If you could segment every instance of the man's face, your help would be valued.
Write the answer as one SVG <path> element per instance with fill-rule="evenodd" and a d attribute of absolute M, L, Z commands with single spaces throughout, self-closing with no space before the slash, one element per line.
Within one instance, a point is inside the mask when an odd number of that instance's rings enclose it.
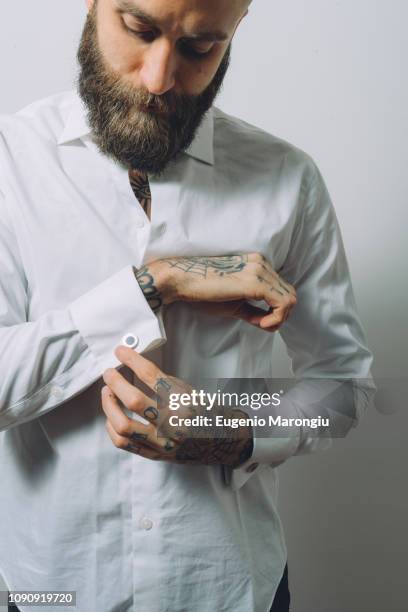
<path fill-rule="evenodd" d="M 204 115 L 211 106 L 220 88 L 229 64 L 230 44 L 236 28 L 246 11 L 250 0 L 100 0 L 96 1 L 88 0 L 89 12 L 78 53 L 80 67 L 79 92 L 88 109 L 88 119 L 100 149 L 126 166 L 154 174 L 161 172 L 178 153 L 185 150 L 191 143 Z"/>

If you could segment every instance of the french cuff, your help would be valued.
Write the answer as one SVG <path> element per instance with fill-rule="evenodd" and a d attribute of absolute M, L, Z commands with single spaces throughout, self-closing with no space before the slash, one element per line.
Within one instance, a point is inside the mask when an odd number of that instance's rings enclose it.
<path fill-rule="evenodd" d="M 73 302 L 70 306 L 69 310 L 76 328 L 84 339 L 99 365 L 101 374 L 108 368 L 117 368 L 120 364 L 113 352 L 118 345 L 124 344 L 142 353 L 155 349 L 166 342 L 166 337 L 161 312 L 157 317 L 152 311 L 135 277 L 132 266 L 127 266 Z"/>
<path fill-rule="evenodd" d="M 299 445 L 301 432 L 300 427 L 292 428 L 288 432 L 288 437 L 283 437 L 282 433 L 277 437 L 260 437 L 265 435 L 265 428 L 253 426 L 254 443 L 253 452 L 250 458 L 236 469 L 231 470 L 230 479 L 230 485 L 233 490 L 238 490 L 246 483 L 251 476 L 266 467 L 276 467 L 281 464 L 296 453 Z"/>

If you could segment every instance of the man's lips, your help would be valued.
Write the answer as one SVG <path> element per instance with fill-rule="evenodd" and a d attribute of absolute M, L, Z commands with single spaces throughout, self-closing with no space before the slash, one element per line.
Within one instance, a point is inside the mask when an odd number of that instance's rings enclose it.
<path fill-rule="evenodd" d="M 155 105 L 143 104 L 139 104 L 139 110 L 142 112 L 150 114 L 167 116 L 170 114 L 168 110 L 160 109 L 158 109 Z"/>

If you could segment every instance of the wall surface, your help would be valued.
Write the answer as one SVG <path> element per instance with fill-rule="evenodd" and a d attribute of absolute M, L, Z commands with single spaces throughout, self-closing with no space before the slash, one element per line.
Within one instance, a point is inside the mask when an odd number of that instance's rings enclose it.
<path fill-rule="evenodd" d="M 360 314 L 376 359 L 374 372 L 379 379 L 396 379 L 392 386 L 402 394 L 406 365 L 408 295 L 406 267 L 407 252 L 408 146 L 408 86 L 406 76 L 408 4 L 405 0 L 289 0 L 279 3 L 272 0 L 254 0 L 250 13 L 236 36 L 231 69 L 218 106 L 291 142 L 310 153 L 322 171 L 336 207 L 348 255 Z M 405 581 L 408 497 L 406 491 L 408 455 L 406 442 L 407 416 L 401 404 L 399 412 L 388 397 L 381 410 L 371 410 L 360 427 L 326 453 L 292 459 L 281 468 L 280 508 L 287 535 L 293 612 L 397 612 L 408 608 Z M 9 2 L 3 7 L 0 31 L 0 55 L 2 64 L 1 113 L 11 112 L 36 99 L 71 87 L 76 73 L 74 56 L 85 12 L 82 0 L 46 0 L 25 3 Z M 276 349 L 276 375 L 285 376 L 289 369 L 284 347 L 279 340 Z"/>

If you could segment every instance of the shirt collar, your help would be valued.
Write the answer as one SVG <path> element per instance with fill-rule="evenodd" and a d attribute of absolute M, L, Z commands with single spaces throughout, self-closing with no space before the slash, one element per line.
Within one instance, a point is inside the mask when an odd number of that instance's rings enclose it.
<path fill-rule="evenodd" d="M 65 145 L 79 139 L 84 139 L 90 136 L 91 132 L 87 122 L 86 114 L 86 110 L 81 100 L 77 94 L 75 94 L 65 121 L 63 130 L 58 140 L 58 145 Z M 211 165 L 214 165 L 214 156 L 213 143 L 214 133 L 213 112 L 211 108 L 206 114 L 201 124 L 191 145 L 185 152 L 192 157 Z"/>

